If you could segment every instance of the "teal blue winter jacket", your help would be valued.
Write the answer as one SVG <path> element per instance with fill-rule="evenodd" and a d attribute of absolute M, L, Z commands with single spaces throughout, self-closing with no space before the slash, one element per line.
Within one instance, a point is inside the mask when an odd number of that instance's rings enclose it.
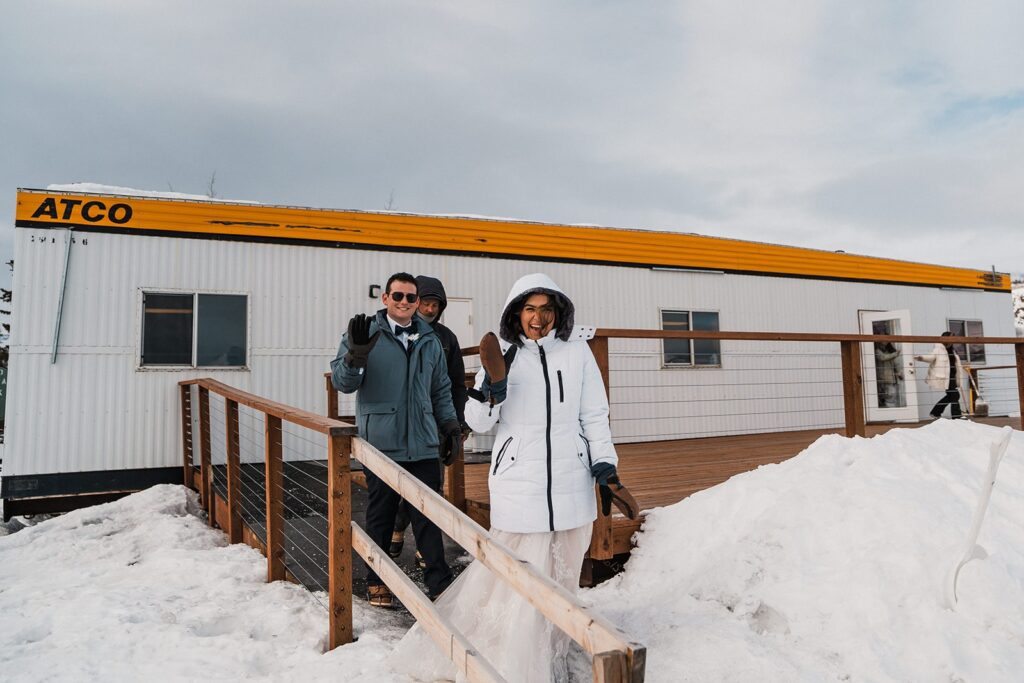
<path fill-rule="evenodd" d="M 386 315 L 386 309 L 381 309 L 371 323 L 370 334 L 380 331 L 380 337 L 370 353 L 366 369 L 349 367 L 343 359 L 349 350 L 347 334 L 343 336 L 336 357 L 331 363 L 333 387 L 345 394 L 356 392 L 356 416 L 359 436 L 396 461 L 413 461 L 437 458 L 439 441 L 438 424 L 457 420 L 451 397 L 450 381 L 441 342 L 431 326 L 416 315 L 413 319 L 418 337 L 410 343 L 408 352 L 395 336 Z"/>

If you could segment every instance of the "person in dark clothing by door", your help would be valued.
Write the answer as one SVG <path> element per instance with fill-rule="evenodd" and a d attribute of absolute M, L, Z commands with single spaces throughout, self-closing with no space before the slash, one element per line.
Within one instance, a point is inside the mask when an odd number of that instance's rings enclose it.
<path fill-rule="evenodd" d="M 451 385 L 451 397 L 458 420 L 464 434 L 468 434 L 468 428 L 465 423 L 464 411 L 467 400 L 467 388 L 465 382 L 465 368 L 459 341 L 454 333 L 439 320 L 447 305 L 446 293 L 440 279 L 421 275 L 416 277 L 419 298 L 418 315 L 430 325 L 440 340 L 447 364 L 447 370 Z M 392 557 L 397 558 L 403 550 L 405 532 L 410 520 L 408 504 L 403 500 L 400 504 L 388 552 Z M 417 551 L 417 560 L 422 566 L 421 553 Z M 443 468 L 441 474 L 441 483 L 443 486 Z"/>
<path fill-rule="evenodd" d="M 356 393 L 356 420 L 360 436 L 418 479 L 436 491 L 440 485 L 440 459 L 448 459 L 455 449 L 461 448 L 461 429 L 451 399 L 450 382 L 441 342 L 431 326 L 415 315 L 418 295 L 415 278 L 406 273 L 397 273 L 389 278 L 381 300 L 385 307 L 371 317 L 360 314 L 352 318 L 331 366 L 333 387 L 344 393 Z M 424 580 L 431 599 L 438 597 L 452 581 L 452 573 L 445 560 L 441 533 L 438 527 L 417 510 L 411 510 L 413 531 L 425 561 Z M 367 469 L 368 501 L 365 532 L 382 548 L 387 548 L 401 496 Z M 394 596 L 372 570 L 368 572 L 368 598 L 371 605 L 391 608 Z"/>
<path fill-rule="evenodd" d="M 955 352 L 953 345 L 948 343 L 944 344 L 937 343 L 933 348 L 932 353 L 915 356 L 916 360 L 929 363 L 926 382 L 932 389 L 945 390 L 945 394 L 939 400 L 930 412 L 931 417 L 935 419 L 939 418 L 943 415 L 946 405 L 950 406 L 951 419 L 960 419 L 962 415 L 960 401 L 960 387 L 959 378 L 962 371 L 961 361 Z M 942 337 L 952 336 L 952 332 L 946 331 L 941 334 Z"/>

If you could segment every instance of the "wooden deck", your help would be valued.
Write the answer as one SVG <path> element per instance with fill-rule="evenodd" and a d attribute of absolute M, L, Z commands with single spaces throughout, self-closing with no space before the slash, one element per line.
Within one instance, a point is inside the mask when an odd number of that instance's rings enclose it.
<path fill-rule="evenodd" d="M 723 482 L 735 475 L 755 469 L 761 465 L 781 462 L 798 454 L 822 435 L 843 432 L 839 430 L 798 431 L 617 445 L 620 475 L 644 510 L 674 504 L 692 494 Z M 489 528 L 489 497 L 487 487 L 488 463 L 465 465 L 465 476 L 467 513 L 485 528 Z M 632 535 L 641 527 L 642 519 L 632 521 L 616 513 L 611 520 L 611 547 L 604 552 L 591 550 L 592 555 L 604 555 L 603 559 L 630 551 Z M 895 428 L 915 428 L 929 423 L 904 424 L 869 424 L 866 429 L 868 438 Z M 1020 418 L 978 418 L 981 423 L 997 426 L 1008 425 L 1020 430 Z"/>

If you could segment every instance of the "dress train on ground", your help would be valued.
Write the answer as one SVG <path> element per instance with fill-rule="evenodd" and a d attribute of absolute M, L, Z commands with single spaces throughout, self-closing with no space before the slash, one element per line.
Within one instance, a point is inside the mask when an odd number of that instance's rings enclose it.
<path fill-rule="evenodd" d="M 546 619 L 506 582 L 498 580 L 491 571 L 478 562 L 473 562 L 435 603 L 437 608 L 510 683 L 561 683 L 569 680 L 571 639 Z M 571 592 L 576 593 L 583 560 L 590 543 L 592 524 L 587 524 L 570 530 L 539 533 L 516 533 L 490 530 L 494 538 Z M 417 625 L 397 644 L 393 659 L 396 669 L 421 681 L 458 680 L 455 667 L 439 650 L 427 634 Z"/>

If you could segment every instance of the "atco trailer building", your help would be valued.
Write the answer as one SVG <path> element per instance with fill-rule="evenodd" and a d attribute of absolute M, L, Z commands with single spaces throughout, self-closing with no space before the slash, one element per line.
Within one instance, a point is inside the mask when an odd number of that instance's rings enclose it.
<path fill-rule="evenodd" d="M 349 316 L 379 308 L 378 290 L 390 273 L 400 270 L 440 277 L 450 298 L 445 321 L 469 347 L 494 324 L 511 283 L 524 273 L 548 272 L 576 301 L 578 322 L 608 328 L 937 334 L 947 328 L 970 335 L 1014 336 L 1009 277 L 1003 274 L 687 234 L 454 217 L 316 209 L 137 196 L 18 190 L 16 216 L 14 293 L 2 498 L 16 504 L 19 499 L 125 490 L 182 478 L 178 380 L 207 376 L 274 400 L 321 413 L 325 411 L 324 376 Z M 842 404 L 788 385 L 784 378 L 832 369 L 806 367 L 811 349 L 795 361 L 793 352 L 723 341 L 613 340 L 612 423 L 616 441 L 631 441 L 792 429 L 842 422 Z M 897 388 L 866 382 L 868 419 L 916 420 L 930 409 L 921 375 L 915 377 L 907 351 Z M 747 383 L 763 385 L 772 410 L 696 410 L 733 384 L 740 369 Z M 1017 410 L 1016 401 L 990 400 L 993 415 Z M 660 403 L 688 405 L 694 410 L 673 412 Z M 343 397 L 342 415 L 351 411 L 351 397 Z M 974 364 L 991 362 L 976 352 Z"/>

